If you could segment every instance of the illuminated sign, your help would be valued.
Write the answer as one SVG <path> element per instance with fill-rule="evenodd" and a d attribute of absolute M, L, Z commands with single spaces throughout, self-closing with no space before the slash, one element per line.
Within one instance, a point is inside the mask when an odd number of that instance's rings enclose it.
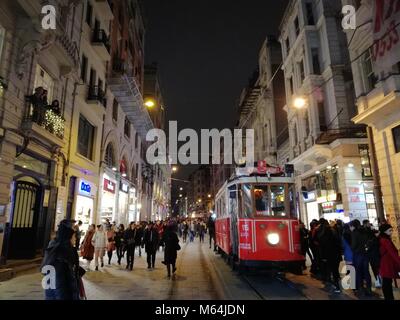
<path fill-rule="evenodd" d="M 107 179 L 104 179 L 104 190 L 114 194 L 115 193 L 116 185 L 116 184 L 111 181 Z"/>
<path fill-rule="evenodd" d="M 79 180 L 78 188 L 78 192 L 80 195 L 87 196 L 92 196 L 92 192 L 94 188 L 94 186 L 89 182 L 82 179 Z"/>
<path fill-rule="evenodd" d="M 128 193 L 129 191 L 129 186 L 126 184 L 121 182 L 120 185 L 120 191 L 125 192 L 123 193 Z"/>

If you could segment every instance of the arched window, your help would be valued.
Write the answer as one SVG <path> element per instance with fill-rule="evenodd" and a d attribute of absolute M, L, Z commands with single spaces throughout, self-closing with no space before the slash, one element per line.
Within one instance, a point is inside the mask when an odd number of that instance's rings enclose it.
<path fill-rule="evenodd" d="M 107 167 L 112 168 L 116 168 L 116 164 L 115 157 L 114 149 L 111 143 L 109 143 L 106 149 L 105 158 L 105 163 Z"/>

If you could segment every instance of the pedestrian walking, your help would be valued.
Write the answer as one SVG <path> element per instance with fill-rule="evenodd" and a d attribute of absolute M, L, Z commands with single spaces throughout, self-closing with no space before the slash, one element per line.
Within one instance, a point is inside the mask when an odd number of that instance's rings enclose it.
<path fill-rule="evenodd" d="M 310 224 L 310 232 L 309 241 L 310 249 L 312 253 L 313 259 L 312 265 L 310 269 L 311 274 L 320 279 L 321 267 L 320 250 L 318 241 L 317 237 L 317 233 L 319 228 L 319 224 L 318 220 L 314 219 Z"/>
<path fill-rule="evenodd" d="M 115 240 L 115 232 L 113 226 L 107 228 L 107 249 L 108 261 L 108 265 L 111 265 L 112 256 L 115 249 L 116 249 Z"/>
<path fill-rule="evenodd" d="M 46 270 L 46 267 L 50 266 L 54 268 L 55 281 L 54 283 L 55 287 L 51 286 L 45 289 L 45 300 L 79 300 L 85 298 L 83 284 L 81 279 L 85 273 L 85 270 L 79 266 L 79 257 L 75 247 L 76 241 L 76 233 L 72 222 L 68 220 L 63 220 L 59 224 L 55 239 L 50 242 L 46 250 L 42 264 L 41 270 Z M 47 271 L 43 271 L 43 275 L 47 275 Z"/>
<path fill-rule="evenodd" d="M 121 265 L 121 261 L 124 255 L 124 238 L 125 228 L 123 224 L 120 224 L 117 231 L 115 235 L 115 244 L 118 261 L 118 264 Z"/>
<path fill-rule="evenodd" d="M 78 223 L 74 225 L 74 228 L 76 240 L 75 246 L 77 250 L 79 250 L 81 237 L 82 231 L 79 229 L 82 227 L 83 223 L 82 221 L 78 221 Z"/>
<path fill-rule="evenodd" d="M 127 263 L 126 269 L 130 269 L 132 272 L 133 268 L 134 260 L 135 247 L 136 227 L 135 223 L 131 222 L 128 229 L 126 231 L 124 236 L 124 240 L 126 245 Z"/>
<path fill-rule="evenodd" d="M 391 238 L 393 231 L 392 226 L 386 223 L 381 225 L 379 230 L 380 232 L 379 242 L 380 244 L 380 257 L 381 257 L 379 274 L 382 278 L 382 289 L 384 296 L 385 300 L 394 300 L 393 287 L 393 279 L 397 279 L 400 278 L 400 260 L 399 253 L 393 242 Z"/>
<path fill-rule="evenodd" d="M 105 253 L 107 246 L 107 238 L 103 225 L 97 225 L 97 230 L 94 236 L 93 235 L 92 243 L 95 249 L 95 270 L 98 271 L 99 269 L 99 257 L 100 259 L 102 269 L 104 266 L 104 259 Z"/>
<path fill-rule="evenodd" d="M 183 239 L 183 243 L 186 243 L 188 234 L 189 232 L 189 226 L 187 222 L 185 221 L 183 224 L 183 229 L 182 233 Z"/>
<path fill-rule="evenodd" d="M 147 259 L 148 269 L 154 268 L 155 266 L 156 255 L 159 244 L 159 234 L 157 230 L 154 226 L 154 222 L 150 222 L 147 228 L 144 233 L 143 242 L 142 248 L 143 247 L 144 247 L 147 254 Z"/>
<path fill-rule="evenodd" d="M 300 236 L 300 241 L 302 254 L 304 257 L 303 270 L 305 270 L 307 269 L 306 264 L 306 255 L 308 254 L 309 257 L 312 264 L 314 259 L 310 251 L 310 245 L 309 241 L 310 233 L 308 229 L 306 228 L 305 227 L 304 223 L 300 222 L 299 226 Z"/>
<path fill-rule="evenodd" d="M 356 272 L 356 288 L 355 292 L 357 295 L 360 291 L 360 289 L 364 289 L 365 295 L 370 296 L 372 295 L 371 284 L 371 276 L 369 270 L 369 265 L 368 250 L 366 249 L 368 245 L 369 236 L 365 229 L 362 228 L 359 220 L 353 220 L 350 224 L 350 228 L 352 232 L 352 238 L 351 243 L 353 254 L 353 261 Z M 366 284 L 366 288 L 364 288 L 364 280 Z"/>
<path fill-rule="evenodd" d="M 94 253 L 95 249 L 92 243 L 92 240 L 94 235 L 96 231 L 96 227 L 94 224 L 90 225 L 88 230 L 85 236 L 81 246 L 81 257 L 87 261 L 87 271 L 90 270 L 90 264 L 94 257 Z"/>
<path fill-rule="evenodd" d="M 375 288 L 381 288 L 382 284 L 380 283 L 382 282 L 379 275 L 380 261 L 380 253 L 379 234 L 380 236 L 379 230 L 374 230 L 369 220 L 363 220 L 363 226 L 364 230 L 368 236 L 368 241 L 365 248 L 368 256 L 369 261 L 375 280 Z"/>
<path fill-rule="evenodd" d="M 341 291 L 339 283 L 340 279 L 339 266 L 342 259 L 342 252 L 341 241 L 338 233 L 334 226 L 331 226 L 328 221 L 322 218 L 319 222 L 320 226 L 318 230 L 317 237 L 319 245 L 320 252 L 321 266 L 321 270 L 322 280 L 327 283 L 332 283 L 334 287 L 334 293 L 340 293 Z"/>
<path fill-rule="evenodd" d="M 176 265 L 177 255 L 177 251 L 181 249 L 180 245 L 179 244 L 179 240 L 177 235 L 175 232 L 174 227 L 171 225 L 166 228 L 163 237 L 161 241 L 162 242 L 165 249 L 164 254 L 164 261 L 161 262 L 166 265 L 168 278 L 172 277 L 171 276 L 171 266 L 173 275 L 177 270 Z"/>
<path fill-rule="evenodd" d="M 144 231 L 144 227 L 139 223 L 136 224 L 135 242 L 135 252 L 136 250 L 136 246 L 138 249 L 138 254 L 140 258 L 141 256 L 141 244 L 143 240 Z"/>
<path fill-rule="evenodd" d="M 200 243 L 204 243 L 204 240 L 206 231 L 206 227 L 204 223 L 201 223 L 200 226 L 199 233 Z"/>

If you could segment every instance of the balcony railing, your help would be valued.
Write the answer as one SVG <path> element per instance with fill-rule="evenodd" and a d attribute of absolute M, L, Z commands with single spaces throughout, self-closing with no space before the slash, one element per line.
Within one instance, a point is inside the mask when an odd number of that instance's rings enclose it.
<path fill-rule="evenodd" d="M 61 139 L 65 138 L 64 137 L 65 119 L 61 115 L 59 111 L 53 110 L 51 106 L 45 105 L 41 103 L 35 103 L 28 99 L 29 105 L 29 111 L 27 116 L 26 121 L 35 123 L 47 131 Z"/>
<path fill-rule="evenodd" d="M 106 101 L 107 103 L 105 92 L 98 86 L 89 86 L 88 92 L 88 96 L 87 100 L 90 102 L 100 102 L 105 108 L 106 106 Z"/>
<path fill-rule="evenodd" d="M 316 144 L 322 145 L 327 144 L 329 144 L 339 139 L 348 139 L 367 138 L 367 134 L 366 127 L 364 126 L 359 126 L 361 127 L 343 128 L 333 129 L 329 129 L 326 131 L 321 133 L 321 134 L 316 140 Z"/>

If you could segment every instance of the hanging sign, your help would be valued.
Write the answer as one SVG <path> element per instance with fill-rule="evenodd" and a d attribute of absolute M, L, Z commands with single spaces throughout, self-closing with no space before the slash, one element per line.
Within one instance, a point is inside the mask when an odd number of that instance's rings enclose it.
<path fill-rule="evenodd" d="M 374 44 L 372 47 L 372 59 L 374 63 L 375 71 L 378 76 L 381 71 L 389 71 L 396 63 L 400 61 L 400 0 L 374 0 L 374 5 L 373 36 Z"/>
<path fill-rule="evenodd" d="M 103 186 L 105 191 L 115 194 L 116 184 L 113 182 L 107 179 L 104 179 L 104 186 Z"/>

